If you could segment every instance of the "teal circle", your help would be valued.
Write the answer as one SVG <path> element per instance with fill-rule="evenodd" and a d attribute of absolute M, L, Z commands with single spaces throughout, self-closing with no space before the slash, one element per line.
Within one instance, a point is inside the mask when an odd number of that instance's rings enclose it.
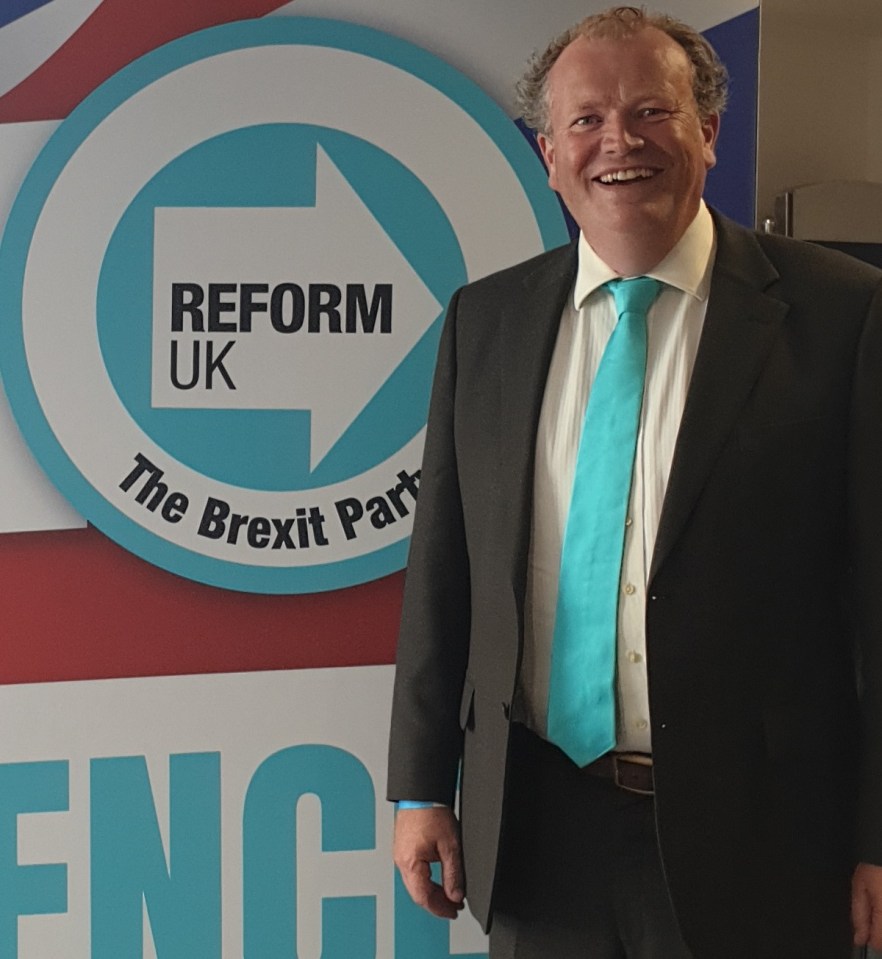
<path fill-rule="evenodd" d="M 156 207 L 265 207 L 298 209 L 315 207 L 316 146 L 325 151 L 403 256 L 441 304 L 466 280 L 466 267 L 454 232 L 441 207 L 417 177 L 392 156 L 370 143 L 340 131 L 299 124 L 274 124 L 243 128 L 215 136 L 180 155 L 152 178 L 131 202 L 112 236 L 103 261 L 97 300 L 99 339 L 107 370 L 119 398 L 138 425 L 162 449 L 195 471 L 223 482 L 252 489 L 302 491 L 341 482 L 388 459 L 418 433 L 427 419 L 428 389 L 444 311 L 438 313 L 428 331 L 315 469 L 310 471 L 310 413 L 306 410 L 163 409 L 151 407 L 153 214 Z M 191 355 L 180 360 L 186 377 L 192 369 Z M 346 242 L 345 227 L 336 226 L 337 242 Z M 402 406 L 402 394 L 412 400 Z"/>
<path fill-rule="evenodd" d="M 125 548 L 149 562 L 187 578 L 224 588 L 260 593 L 307 593 L 341 588 L 372 580 L 405 567 L 406 539 L 360 557 L 306 567 L 262 568 L 206 557 L 156 536 L 119 511 L 92 486 L 53 433 L 39 402 L 28 366 L 23 340 L 22 289 L 31 241 L 50 191 L 86 137 L 131 97 L 163 76 L 189 64 L 233 50 L 278 44 L 316 46 L 354 52 L 391 64 L 433 86 L 467 113 L 488 135 L 508 161 L 533 210 L 543 246 L 550 249 L 569 238 L 557 201 L 546 185 L 544 172 L 517 127 L 489 97 L 458 71 L 417 46 L 372 29 L 335 21 L 296 17 L 278 17 L 227 24 L 182 37 L 140 58 L 103 83 L 62 122 L 34 162 L 12 207 L 0 247 L 0 371 L 15 419 L 37 460 L 60 491 L 84 517 Z M 316 138 L 348 179 L 359 181 L 359 171 L 346 170 L 347 160 L 360 152 L 377 171 L 387 169 L 420 210 L 426 210 L 439 232 L 412 237 L 413 223 L 405 230 L 399 196 L 373 196 L 366 177 L 356 185 L 363 199 L 441 303 L 464 276 L 461 254 L 447 219 L 414 174 L 378 148 L 330 128 L 282 130 L 256 127 L 236 130 L 208 140 L 177 158 L 135 197 L 111 236 L 98 290 L 98 336 L 109 375 L 121 401 L 148 434 L 176 449 L 187 436 L 192 448 L 180 457 L 210 476 L 229 477 L 236 469 L 259 489 L 307 489 L 302 463 L 270 459 L 258 467 L 232 464 L 210 447 L 224 441 L 221 430 L 238 418 L 229 411 L 166 411 L 169 416 L 150 417 L 144 407 L 144 354 L 126 369 L 119 325 L 120 281 L 111 268 L 116 263 L 143 293 L 144 272 L 137 267 L 146 242 L 138 223 L 152 190 L 174 189 L 162 177 L 176 167 L 182 176 L 196 155 L 211 156 L 224 136 L 245 156 L 242 144 L 262 136 Z M 412 436 L 424 422 L 439 319 L 308 480 L 316 484 L 359 473 L 401 447 L 400 437 Z M 271 441 L 277 428 L 285 440 L 303 430 L 302 413 L 260 413 Z M 142 340 L 148 327 L 142 299 L 136 306 L 128 349 Z M 249 411 L 234 411 L 242 416 L 240 435 L 248 430 Z M 442 252 L 439 264 L 432 261 L 436 240 Z M 188 192 L 181 205 L 194 205 Z M 255 439 L 257 456 L 266 454 Z M 286 204 L 301 205 L 293 195 Z"/>

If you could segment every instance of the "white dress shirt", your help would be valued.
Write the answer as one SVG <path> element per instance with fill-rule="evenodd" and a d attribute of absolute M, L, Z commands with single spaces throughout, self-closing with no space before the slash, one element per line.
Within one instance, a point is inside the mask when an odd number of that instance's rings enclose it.
<path fill-rule="evenodd" d="M 645 624 L 647 579 L 676 440 L 704 320 L 715 251 L 714 227 L 704 203 L 675 248 L 648 275 L 667 284 L 647 313 L 647 369 L 626 529 L 618 614 L 617 667 L 617 750 L 651 752 Z M 548 686 L 561 553 L 585 409 L 603 350 L 617 321 L 613 296 L 601 286 L 618 276 L 599 258 L 582 235 L 578 248 L 579 264 L 573 292 L 564 309 L 549 370 L 537 434 L 532 528 L 526 603 L 525 647 L 516 715 L 542 737 L 546 734 Z"/>

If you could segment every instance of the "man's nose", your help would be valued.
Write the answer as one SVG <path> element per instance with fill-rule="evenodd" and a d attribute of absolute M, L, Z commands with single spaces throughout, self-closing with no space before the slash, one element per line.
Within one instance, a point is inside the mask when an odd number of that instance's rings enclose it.
<path fill-rule="evenodd" d="M 643 139 L 635 128 L 633 118 L 615 114 L 608 117 L 604 125 L 604 134 L 602 144 L 604 152 L 614 155 L 623 155 L 643 146 Z"/>

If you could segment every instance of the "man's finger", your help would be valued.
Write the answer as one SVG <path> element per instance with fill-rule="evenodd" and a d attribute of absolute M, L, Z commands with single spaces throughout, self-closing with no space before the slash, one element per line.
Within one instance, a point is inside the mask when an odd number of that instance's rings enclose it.
<path fill-rule="evenodd" d="M 463 865 L 460 847 L 456 844 L 439 849 L 441 859 L 443 889 L 448 899 L 454 903 L 462 904 L 464 899 Z"/>
<path fill-rule="evenodd" d="M 854 932 L 854 944 L 859 947 L 868 944 L 870 931 L 870 912 L 868 899 L 863 890 L 855 888 L 852 893 L 851 910 L 852 921 Z"/>
<path fill-rule="evenodd" d="M 424 862 L 407 872 L 401 871 L 402 879 L 409 894 L 415 903 L 438 917 L 452 919 L 456 917 L 462 905 L 449 899 L 442 887 L 431 880 L 429 864 Z"/>
<path fill-rule="evenodd" d="M 876 952 L 882 951 L 882 903 L 876 901 L 875 905 L 870 899 L 869 941 L 868 944 Z"/>
<path fill-rule="evenodd" d="M 852 893 L 851 908 L 854 933 L 854 944 L 860 946 L 869 945 L 875 950 L 882 950 L 882 867 L 861 862 L 855 870 L 852 882 Z"/>

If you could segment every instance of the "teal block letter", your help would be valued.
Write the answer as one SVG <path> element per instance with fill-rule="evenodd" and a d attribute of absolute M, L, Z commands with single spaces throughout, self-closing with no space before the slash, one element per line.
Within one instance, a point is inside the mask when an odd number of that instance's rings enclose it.
<path fill-rule="evenodd" d="M 244 959 L 297 959 L 296 805 L 301 796 L 312 793 L 321 801 L 323 852 L 375 849 L 375 797 L 371 777 L 361 762 L 343 749 L 322 745 L 303 745 L 284 749 L 267 758 L 256 771 L 246 794 L 243 833 Z M 376 952 L 376 899 L 372 896 L 325 898 L 322 904 L 322 959 L 374 959 Z"/>
<path fill-rule="evenodd" d="M 62 864 L 18 865 L 17 819 L 19 814 L 67 811 L 69 800 L 68 790 L 69 770 L 67 761 L 0 764 L 0 959 L 18 959 L 18 916 L 63 913 L 67 911 L 67 867 Z"/>
<path fill-rule="evenodd" d="M 92 760 L 91 769 L 91 881 L 92 959 L 143 959 L 143 907 L 145 903 L 158 959 L 221 959 L 220 754 L 200 753 L 170 756 L 168 858 L 164 850 L 145 759 L 139 756 Z"/>

